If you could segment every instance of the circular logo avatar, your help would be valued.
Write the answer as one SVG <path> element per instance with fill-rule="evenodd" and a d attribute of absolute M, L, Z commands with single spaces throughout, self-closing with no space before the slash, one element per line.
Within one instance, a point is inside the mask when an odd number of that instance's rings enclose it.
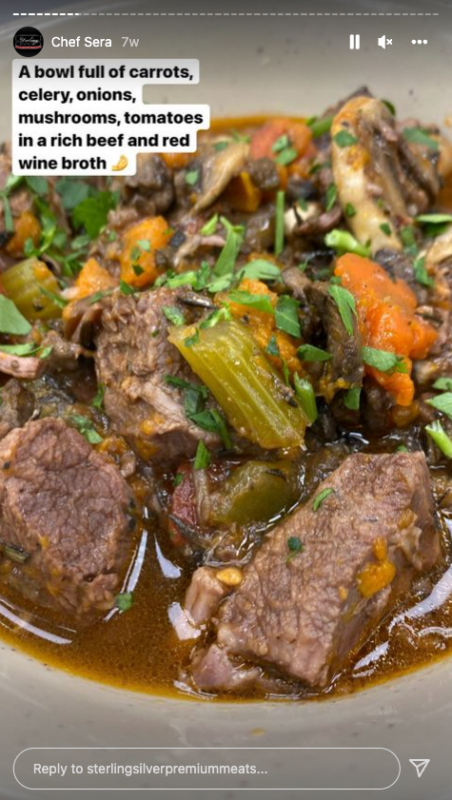
<path fill-rule="evenodd" d="M 30 27 L 25 27 L 18 30 L 14 36 L 14 48 L 19 55 L 26 57 L 32 57 L 37 55 L 42 50 L 44 43 L 43 35 L 36 28 Z"/>

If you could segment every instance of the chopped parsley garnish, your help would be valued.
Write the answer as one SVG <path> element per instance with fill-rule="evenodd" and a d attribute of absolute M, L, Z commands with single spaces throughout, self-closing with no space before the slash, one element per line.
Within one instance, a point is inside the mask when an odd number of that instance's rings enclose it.
<path fill-rule="evenodd" d="M 209 394 L 207 387 L 202 384 L 195 384 L 172 375 L 167 375 L 165 378 L 166 383 L 183 391 L 184 401 L 184 409 L 186 417 L 202 429 L 219 435 L 226 449 L 230 449 L 232 445 L 228 429 L 225 421 L 222 415 L 215 409 L 210 409 L 206 408 L 206 404 Z"/>
<path fill-rule="evenodd" d="M 343 253 L 350 252 L 365 257 L 369 256 L 371 251 L 369 245 L 360 243 L 352 234 L 347 231 L 339 229 L 334 229 L 325 234 L 325 244 L 341 254 Z"/>
<path fill-rule="evenodd" d="M 79 204 L 90 196 L 93 190 L 91 186 L 86 182 L 68 177 L 63 177 L 55 183 L 55 189 L 61 198 L 62 204 L 65 210 L 71 211 Z"/>
<path fill-rule="evenodd" d="M 332 357 L 332 355 L 326 351 L 310 344 L 303 344 L 298 348 L 297 353 L 298 357 L 303 361 L 314 362 L 322 362 L 330 360 Z"/>
<path fill-rule="evenodd" d="M 270 355 L 276 357 L 280 357 L 280 353 L 275 334 L 272 334 L 270 338 L 266 348 L 266 352 Z"/>
<path fill-rule="evenodd" d="M 214 149 L 218 152 L 220 152 L 225 149 L 229 146 L 229 141 L 225 140 L 220 141 L 216 142 L 213 145 Z"/>
<path fill-rule="evenodd" d="M 196 344 L 199 340 L 199 331 L 195 329 L 195 332 L 184 340 L 184 345 L 187 347 L 191 347 Z"/>
<path fill-rule="evenodd" d="M 335 493 L 335 489 L 328 487 L 324 489 L 314 498 L 312 507 L 314 512 L 315 512 L 321 507 L 328 496 Z"/>
<path fill-rule="evenodd" d="M 327 212 L 331 210 L 335 204 L 337 199 L 337 189 L 336 184 L 332 183 L 327 187 L 326 195 L 325 208 Z"/>
<path fill-rule="evenodd" d="M 434 284 L 434 279 L 429 275 L 425 266 L 425 257 L 419 257 L 414 261 L 413 268 L 415 278 L 418 283 L 427 287 L 432 287 Z"/>
<path fill-rule="evenodd" d="M 185 323 L 185 319 L 183 314 L 181 310 L 176 306 L 164 306 L 162 309 L 165 316 L 168 321 L 176 326 L 180 326 Z"/>
<path fill-rule="evenodd" d="M 288 147 L 291 143 L 288 134 L 284 134 L 279 137 L 276 140 L 273 144 L 271 149 L 274 153 L 278 153 Z"/>
<path fill-rule="evenodd" d="M 427 400 L 427 403 L 452 419 L 452 391 L 448 391 L 444 393 L 431 399 Z"/>
<path fill-rule="evenodd" d="M 441 424 L 437 419 L 434 422 L 424 428 L 436 445 L 447 458 L 452 458 L 452 440 L 446 432 Z"/>
<path fill-rule="evenodd" d="M 279 191 L 276 193 L 275 216 L 275 235 L 274 248 L 275 256 L 279 256 L 282 252 L 284 248 L 284 241 L 285 237 L 284 222 L 285 196 L 285 191 Z"/>
<path fill-rule="evenodd" d="M 95 396 L 91 404 L 95 409 L 102 410 L 103 408 L 103 404 L 106 387 L 104 383 L 99 383 Z"/>
<path fill-rule="evenodd" d="M 173 484 L 174 488 L 176 488 L 182 483 L 184 479 L 184 475 L 181 473 L 176 473 L 175 477 L 174 475 Z"/>
<path fill-rule="evenodd" d="M 27 335 L 31 330 L 31 326 L 27 319 L 21 314 L 12 300 L 1 294 L 0 295 L 0 333 L 3 333 L 17 335 Z"/>
<path fill-rule="evenodd" d="M 354 205 L 350 203 L 347 203 L 345 207 L 345 215 L 350 218 L 356 215 L 356 209 Z"/>
<path fill-rule="evenodd" d="M 264 281 L 272 281 L 279 280 L 281 276 L 281 272 L 278 266 L 269 261 L 262 259 L 256 259 L 248 263 L 239 271 L 238 276 L 239 280 L 246 278 Z"/>
<path fill-rule="evenodd" d="M 203 441 L 201 439 L 198 444 L 194 464 L 194 469 L 197 470 L 206 469 L 210 465 L 211 459 L 210 454 Z"/>
<path fill-rule="evenodd" d="M 274 310 L 269 295 L 254 294 L 244 290 L 240 290 L 232 290 L 229 294 L 230 301 L 241 305 L 248 306 L 256 310 L 268 313 L 273 314 Z"/>
<path fill-rule="evenodd" d="M 382 372 L 389 373 L 395 373 L 395 372 L 407 374 L 408 372 L 408 367 L 404 357 L 394 353 L 378 349 L 364 346 L 362 349 L 362 357 L 364 363 Z"/>
<path fill-rule="evenodd" d="M 391 236 L 392 232 L 390 225 L 387 223 L 383 223 L 380 225 L 380 229 L 385 235 L 390 236 Z"/>
<path fill-rule="evenodd" d="M 294 298 L 288 295 L 279 295 L 275 309 L 275 321 L 277 329 L 297 338 L 301 338 L 301 333 L 300 324 L 298 316 L 298 312 L 299 302 Z"/>
<path fill-rule="evenodd" d="M 354 145 L 358 143 L 358 139 L 347 130 L 343 129 L 336 133 L 333 137 L 334 142 L 341 148 L 345 148 Z"/>
<path fill-rule="evenodd" d="M 9 196 L 24 180 L 23 176 L 15 176 L 10 174 L 7 180 L 4 188 L 0 192 L 0 199 L 3 205 L 3 209 L 4 223 L 6 232 L 10 233 L 14 233 L 14 222 L 9 201 Z"/>
<path fill-rule="evenodd" d="M 132 592 L 124 592 L 117 595 L 115 599 L 115 604 L 118 609 L 122 612 L 129 611 L 132 607 L 134 603 L 134 598 Z"/>
<path fill-rule="evenodd" d="M 38 352 L 39 346 L 32 342 L 25 342 L 27 343 L 10 344 L 12 345 L 4 344 L 0 344 L 0 352 L 3 352 L 7 354 L 22 357 L 32 356 Z"/>
<path fill-rule="evenodd" d="M 138 290 L 123 280 L 119 280 L 119 287 L 122 294 L 127 295 L 132 295 L 136 294 Z"/>
<path fill-rule="evenodd" d="M 104 440 L 102 438 L 95 429 L 91 420 L 82 415 L 74 414 L 69 417 L 69 421 L 73 423 L 78 430 L 90 444 L 98 444 Z"/>
<path fill-rule="evenodd" d="M 354 387 L 349 389 L 346 393 L 344 397 L 344 406 L 350 410 L 359 410 L 360 405 L 361 387 Z"/>
<path fill-rule="evenodd" d="M 51 291 L 40 285 L 40 292 L 54 303 L 60 308 L 64 308 L 68 305 L 69 301 L 54 292 Z"/>
<path fill-rule="evenodd" d="M 445 391 L 452 391 L 452 377 L 443 376 L 437 379 L 433 384 L 433 388 L 438 390 Z"/>
<path fill-rule="evenodd" d="M 286 560 L 289 562 L 298 554 L 302 552 L 303 548 L 303 545 L 300 538 L 296 536 L 293 536 L 288 538 L 287 542 L 287 546 L 289 551 L 289 554 Z"/>
<path fill-rule="evenodd" d="M 309 120 L 307 124 L 311 129 L 312 134 L 313 138 L 317 138 L 329 132 L 331 128 L 333 120 L 333 116 L 330 116 L 319 119 L 314 117 Z"/>
<path fill-rule="evenodd" d="M 352 294 L 348 290 L 341 286 L 337 285 L 330 285 L 328 291 L 338 307 L 339 313 L 345 328 L 349 336 L 352 336 L 354 332 L 353 319 L 353 315 L 356 319 L 357 315 L 355 300 Z"/>
<path fill-rule="evenodd" d="M 76 228 L 83 226 L 88 236 L 92 239 L 96 239 L 99 235 L 102 229 L 106 226 L 109 212 L 116 207 L 119 200 L 119 192 L 101 191 L 95 195 L 87 197 L 75 206 L 72 213 L 72 219 L 73 223 Z"/>
<path fill-rule="evenodd" d="M 400 231 L 400 237 L 404 246 L 404 251 L 413 256 L 416 256 L 418 252 L 418 249 L 416 241 L 414 228 L 411 226 L 404 226 Z"/>
<path fill-rule="evenodd" d="M 317 418 L 318 414 L 315 392 L 311 383 L 307 378 L 302 378 L 296 373 L 294 373 L 294 385 L 297 398 L 301 407 L 307 418 L 309 424 L 313 424 Z"/>
<path fill-rule="evenodd" d="M 232 316 L 228 306 L 225 303 L 221 308 L 217 309 L 211 313 L 199 324 L 199 328 L 203 329 L 215 327 L 218 323 L 222 321 L 226 321 L 230 320 Z"/>
<path fill-rule="evenodd" d="M 290 146 L 285 148 L 279 152 L 276 156 L 274 160 L 279 164 L 283 166 L 286 166 L 293 162 L 298 156 L 298 152 L 294 147 Z"/>
<path fill-rule="evenodd" d="M 425 146 L 434 151 L 439 151 L 439 143 L 429 135 L 427 130 L 417 127 L 408 127 L 403 130 L 403 135 L 408 142 Z"/>
<path fill-rule="evenodd" d="M 200 230 L 201 235 L 208 236 L 212 235 L 215 231 L 218 223 L 219 217 L 218 213 L 212 216 L 204 225 Z"/>
<path fill-rule="evenodd" d="M 390 101 L 386 99 L 382 99 L 381 101 L 386 107 L 388 109 L 392 116 L 396 117 L 396 109 L 393 103 Z"/>
<path fill-rule="evenodd" d="M 243 241 L 243 226 L 233 226 L 229 221 L 222 217 L 221 222 L 227 231 L 227 235 L 225 245 L 221 251 L 213 270 L 215 276 L 220 277 L 233 272 L 234 266 Z"/>
<path fill-rule="evenodd" d="M 200 173 L 199 170 L 195 169 L 197 170 L 192 170 L 187 172 L 185 176 L 185 183 L 190 186 L 194 186 L 198 181 Z"/>

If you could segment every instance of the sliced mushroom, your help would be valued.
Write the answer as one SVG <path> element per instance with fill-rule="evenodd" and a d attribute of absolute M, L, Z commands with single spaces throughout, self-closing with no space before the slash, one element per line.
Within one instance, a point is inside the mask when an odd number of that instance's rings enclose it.
<path fill-rule="evenodd" d="M 231 180 L 244 168 L 249 152 L 249 144 L 231 141 L 224 149 L 218 151 L 211 147 L 206 148 L 206 155 L 201 154 L 203 166 L 202 171 L 202 192 L 194 207 L 193 211 L 196 213 L 210 206 L 223 192 Z"/>
<path fill-rule="evenodd" d="M 334 118 L 332 126 L 332 153 L 333 173 L 340 203 L 344 210 L 349 204 L 355 209 L 354 215 L 348 218 L 348 224 L 358 240 L 364 244 L 369 242 L 373 255 L 382 249 L 403 250 L 398 233 L 400 226 L 410 223 L 411 217 L 427 209 L 440 188 L 438 164 L 441 148 L 445 148 L 444 141 L 434 132 L 431 137 L 440 144 L 437 150 L 424 145 L 407 141 L 401 130 L 408 124 L 397 127 L 394 119 L 384 103 L 374 98 L 356 97 L 345 104 Z M 350 143 L 347 143 L 346 133 L 350 135 Z"/>

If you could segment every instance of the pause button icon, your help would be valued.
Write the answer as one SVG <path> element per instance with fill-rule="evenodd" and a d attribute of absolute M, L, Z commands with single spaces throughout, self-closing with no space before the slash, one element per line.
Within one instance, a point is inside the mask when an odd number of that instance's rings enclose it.
<path fill-rule="evenodd" d="M 350 34 L 349 46 L 352 51 L 354 49 L 359 50 L 360 48 L 360 35 L 358 34 L 356 35 Z"/>

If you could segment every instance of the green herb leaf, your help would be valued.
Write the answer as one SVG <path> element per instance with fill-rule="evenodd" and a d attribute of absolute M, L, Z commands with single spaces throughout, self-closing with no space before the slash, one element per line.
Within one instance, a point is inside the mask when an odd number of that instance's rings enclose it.
<path fill-rule="evenodd" d="M 361 388 L 359 387 L 349 388 L 344 397 L 344 406 L 350 410 L 359 410 L 360 404 Z"/>
<path fill-rule="evenodd" d="M 31 325 L 19 311 L 13 301 L 5 296 L 0 294 L 0 333 L 4 333 L 18 335 L 27 335 L 31 330 Z"/>
<path fill-rule="evenodd" d="M 445 391 L 452 391 L 452 377 L 443 376 L 437 379 L 433 384 L 433 388 L 438 390 Z"/>
<path fill-rule="evenodd" d="M 138 290 L 123 280 L 119 280 L 119 287 L 122 294 L 127 295 L 132 295 L 136 294 Z"/>
<path fill-rule="evenodd" d="M 125 592 L 117 595 L 115 599 L 115 604 L 118 609 L 122 612 L 129 611 L 132 607 L 134 603 L 134 598 L 132 592 Z"/>
<path fill-rule="evenodd" d="M 10 355 L 14 355 L 19 357 L 23 357 L 30 356 L 36 354 L 39 348 L 34 342 L 28 342 L 24 343 L 14 344 L 9 345 L 5 344 L 0 344 L 0 351 Z"/>
<path fill-rule="evenodd" d="M 286 148 L 290 145 L 290 140 L 288 134 L 284 134 L 279 137 L 276 140 L 273 144 L 271 149 L 274 153 L 278 153 Z"/>
<path fill-rule="evenodd" d="M 84 227 L 88 236 L 92 239 L 97 238 L 100 232 L 107 222 L 109 211 L 115 208 L 119 200 L 119 192 L 101 191 L 94 196 L 90 196 L 77 204 L 73 210 L 72 216 L 72 220 L 75 227 Z"/>
<path fill-rule="evenodd" d="M 53 347 L 51 346 L 46 346 L 40 351 L 39 356 L 40 359 L 44 359 L 49 357 L 53 351 Z"/>
<path fill-rule="evenodd" d="M 222 223 L 227 229 L 227 235 L 225 244 L 221 251 L 213 270 L 213 274 L 218 277 L 223 276 L 232 272 L 243 241 L 242 229 L 230 225 L 226 219 L 222 218 Z"/>
<path fill-rule="evenodd" d="M 103 403 L 106 387 L 104 383 L 99 383 L 95 396 L 91 404 L 95 409 L 102 410 L 103 408 Z"/>
<path fill-rule="evenodd" d="M 220 308 L 214 311 L 210 314 L 200 323 L 199 328 L 203 329 L 215 327 L 219 322 L 224 321 L 229 321 L 232 317 L 231 312 L 226 304 Z"/>
<path fill-rule="evenodd" d="M 203 441 L 201 439 L 198 444 L 194 464 L 194 469 L 197 470 L 206 469 L 210 465 L 211 459 L 210 454 Z"/>
<path fill-rule="evenodd" d="M 244 290 L 232 290 L 229 294 L 229 300 L 237 304 L 248 306 L 256 310 L 268 313 L 273 314 L 274 310 L 269 296 L 267 295 L 253 294 Z"/>
<path fill-rule="evenodd" d="M 65 210 L 71 211 L 78 205 L 88 198 L 92 192 L 92 188 L 88 183 L 68 177 L 63 177 L 55 183 L 55 189 L 61 198 L 62 204 Z"/>
<path fill-rule="evenodd" d="M 448 435 L 439 421 L 437 420 L 424 428 L 428 434 L 433 440 L 436 445 L 447 458 L 452 458 L 452 440 Z"/>
<path fill-rule="evenodd" d="M 213 145 L 214 149 L 218 152 L 220 152 L 225 149 L 229 146 L 229 141 L 223 140 L 224 141 L 219 141 L 214 143 Z"/>
<path fill-rule="evenodd" d="M 364 363 L 382 372 L 388 373 L 392 373 L 396 372 L 405 374 L 408 373 L 408 368 L 406 363 L 404 357 L 394 353 L 364 346 L 362 349 L 362 357 Z"/>
<path fill-rule="evenodd" d="M 272 334 L 266 348 L 266 352 L 270 355 L 276 357 L 280 357 L 280 353 L 276 338 L 274 334 Z"/>
<path fill-rule="evenodd" d="M 275 321 L 277 329 L 297 338 L 301 338 L 301 333 L 300 324 L 298 316 L 298 311 L 299 303 L 295 298 L 288 295 L 280 295 L 277 301 L 275 312 Z"/>
<path fill-rule="evenodd" d="M 98 444 L 103 441 L 102 437 L 96 431 L 91 420 L 82 415 L 74 414 L 69 417 L 69 420 L 75 425 L 78 430 L 90 444 Z"/>
<path fill-rule="evenodd" d="M 287 542 L 287 546 L 289 551 L 289 555 L 286 560 L 288 562 L 292 560 L 297 554 L 301 553 L 303 549 L 303 545 L 299 537 L 293 536 L 288 538 Z"/>
<path fill-rule="evenodd" d="M 182 483 L 184 479 L 184 475 L 181 473 L 176 473 L 176 474 L 173 480 L 173 484 L 174 488 L 176 488 Z"/>
<path fill-rule="evenodd" d="M 46 195 L 48 192 L 48 182 L 45 178 L 38 176 L 29 176 L 24 179 L 27 185 L 35 194 L 40 195 Z"/>
<path fill-rule="evenodd" d="M 46 287 L 40 286 L 40 292 L 54 303 L 60 308 L 64 308 L 68 305 L 69 301 L 64 298 L 60 295 L 45 288 Z"/>
<path fill-rule="evenodd" d="M 333 137 L 334 142 L 341 148 L 345 148 L 354 145 L 358 143 L 358 139 L 347 130 L 343 129 L 336 133 Z"/>
<path fill-rule="evenodd" d="M 361 244 L 350 232 L 339 229 L 333 229 L 325 235 L 324 244 L 342 254 L 343 253 L 350 252 L 365 257 L 369 257 L 371 251 L 369 246 Z"/>
<path fill-rule="evenodd" d="M 314 499 L 312 507 L 315 513 L 322 505 L 328 496 L 335 493 L 335 490 L 331 488 L 326 488 L 319 492 L 319 493 Z"/>
<path fill-rule="evenodd" d="M 314 423 L 317 418 L 318 414 L 315 392 L 311 383 L 308 379 L 302 378 L 296 373 L 294 373 L 294 386 L 297 398 L 302 409 L 305 414 L 310 425 Z"/>
<path fill-rule="evenodd" d="M 418 257 L 414 262 L 413 267 L 414 275 L 417 282 L 427 287 L 432 287 L 434 284 L 434 279 L 429 275 L 425 266 L 425 257 Z"/>
<path fill-rule="evenodd" d="M 356 209 L 354 205 L 350 203 L 347 203 L 345 207 L 345 213 L 348 218 L 352 217 L 356 215 Z"/>
<path fill-rule="evenodd" d="M 264 259 L 257 259 L 247 263 L 239 272 L 238 275 L 239 280 L 246 278 L 264 281 L 273 281 L 281 279 L 281 271 L 278 266 Z"/>
<path fill-rule="evenodd" d="M 180 326 L 185 323 L 185 319 L 183 314 L 181 310 L 176 306 L 164 306 L 162 309 L 165 316 L 168 321 L 176 326 Z"/>
<path fill-rule="evenodd" d="M 281 254 L 284 248 L 285 233 L 284 224 L 285 196 L 285 191 L 279 191 L 276 193 L 275 214 L 275 233 L 274 252 L 277 257 Z"/>
<path fill-rule="evenodd" d="M 215 231 L 218 223 L 219 217 L 218 213 L 212 216 L 204 225 L 200 230 L 201 235 L 208 236 L 212 235 Z"/>
<path fill-rule="evenodd" d="M 403 135 L 408 142 L 425 146 L 434 151 L 439 151 L 439 146 L 437 141 L 431 137 L 427 131 L 418 127 L 408 127 L 403 130 Z"/>
<path fill-rule="evenodd" d="M 435 224 L 452 223 L 452 215 L 443 213 L 432 213 L 430 214 L 423 214 L 415 217 L 415 222 L 423 224 Z"/>
<path fill-rule="evenodd" d="M 286 166 L 293 162 L 298 156 L 297 150 L 293 147 L 286 147 L 285 149 L 281 150 L 275 158 L 274 161 L 283 166 Z"/>
<path fill-rule="evenodd" d="M 402 444 L 398 446 L 395 451 L 396 452 L 408 453 L 409 451 L 407 447 L 404 445 Z"/>
<path fill-rule="evenodd" d="M 380 229 L 385 235 L 390 236 L 391 236 L 392 232 L 390 225 L 387 223 L 383 223 L 380 225 Z"/>
<path fill-rule="evenodd" d="M 336 184 L 332 183 L 328 186 L 326 193 L 326 203 L 325 207 L 327 212 L 331 210 L 335 204 L 337 199 L 337 189 Z"/>
<path fill-rule="evenodd" d="M 193 170 L 186 172 L 185 177 L 185 183 L 191 186 L 194 186 L 198 181 L 200 173 L 199 170 L 195 169 L 197 170 Z"/>
<path fill-rule="evenodd" d="M 449 391 L 442 394 L 431 399 L 427 400 L 427 403 L 441 412 L 445 414 L 452 420 L 452 392 Z"/>
<path fill-rule="evenodd" d="M 404 246 L 404 251 L 413 256 L 416 256 L 418 252 L 414 228 L 411 226 L 404 226 L 400 231 L 400 237 Z"/>
<path fill-rule="evenodd" d="M 303 344 L 298 348 L 297 353 L 298 357 L 303 361 L 314 362 L 322 362 L 330 360 L 332 357 L 332 355 L 326 351 L 310 344 Z"/>
<path fill-rule="evenodd" d="M 333 116 L 329 116 L 319 119 L 314 117 L 307 123 L 311 130 L 313 138 L 317 138 L 330 131 L 334 117 Z"/>
<path fill-rule="evenodd" d="M 352 336 L 354 332 L 353 317 L 357 318 L 357 314 L 355 300 L 352 294 L 348 290 L 341 286 L 337 285 L 330 285 L 328 291 L 330 295 L 336 303 L 344 326 L 349 336 Z"/>
<path fill-rule="evenodd" d="M 388 109 L 392 116 L 396 117 L 396 109 L 393 103 L 390 101 L 386 99 L 382 99 L 381 101 L 386 107 Z"/>
<path fill-rule="evenodd" d="M 184 345 L 187 347 L 191 347 L 196 344 L 199 340 L 199 332 L 197 329 L 191 336 L 187 337 L 184 341 Z"/>

